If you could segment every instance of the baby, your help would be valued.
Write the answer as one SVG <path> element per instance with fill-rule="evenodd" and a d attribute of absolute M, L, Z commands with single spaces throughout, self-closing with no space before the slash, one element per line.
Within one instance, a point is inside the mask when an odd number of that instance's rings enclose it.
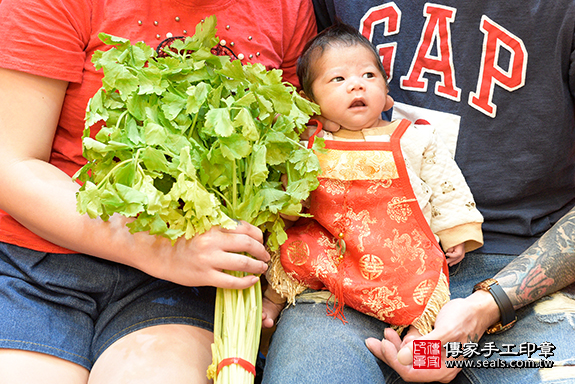
<path fill-rule="evenodd" d="M 340 23 L 323 31 L 307 44 L 298 62 L 297 71 L 305 96 L 320 105 L 322 118 L 341 127 L 336 133 L 321 131 L 321 123 L 309 140 L 311 144 L 317 134 L 324 136 L 326 152 L 317 152 L 322 169 L 319 188 L 311 194 L 309 210 L 313 218 L 301 218 L 287 230 L 288 238 L 274 257 L 267 275 L 269 286 L 264 296 L 263 327 L 271 327 L 287 301 L 293 303 L 297 295 L 308 289 L 316 290 L 327 301 L 327 313 L 345 322 L 344 304 L 388 323 L 399 331 L 410 325 L 422 335 L 430 332 L 440 308 L 449 300 L 448 267 L 461 261 L 466 253 L 483 245 L 481 226 L 483 218 L 476 208 L 472 194 L 450 153 L 435 132 L 417 128 L 407 120 L 388 121 L 382 120 L 382 112 L 391 109 L 394 100 L 388 95 L 387 78 L 380 59 L 372 44 L 352 27 Z"/>

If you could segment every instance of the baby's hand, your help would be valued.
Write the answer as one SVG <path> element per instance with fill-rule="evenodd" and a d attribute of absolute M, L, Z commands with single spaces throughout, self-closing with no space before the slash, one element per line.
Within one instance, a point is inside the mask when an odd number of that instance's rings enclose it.
<path fill-rule="evenodd" d="M 285 305 L 285 299 L 284 299 L 272 289 L 268 287 L 265 292 L 262 301 L 262 327 L 266 328 L 270 328 L 274 326 L 276 320 Z"/>
<path fill-rule="evenodd" d="M 452 266 L 462 261 L 465 255 L 465 248 L 464 244 L 460 244 L 455 246 L 448 249 L 445 254 L 446 254 L 447 262 L 449 266 Z"/>
<path fill-rule="evenodd" d="M 331 132 L 335 132 L 339 130 L 341 128 L 340 124 L 334 122 L 325 118 L 321 116 L 316 115 L 311 118 L 315 119 L 321 122 L 323 126 L 323 130 Z"/>
<path fill-rule="evenodd" d="M 317 133 L 317 137 L 324 137 L 324 131 L 334 132 L 338 131 L 341 127 L 340 125 L 332 121 L 328 120 L 322 116 L 314 115 L 310 120 L 310 123 L 308 123 L 307 128 L 301 133 L 300 138 L 302 140 L 308 140 L 318 129 L 318 125 L 311 121 L 311 120 L 315 120 L 319 121 L 322 125 L 322 130 Z"/>

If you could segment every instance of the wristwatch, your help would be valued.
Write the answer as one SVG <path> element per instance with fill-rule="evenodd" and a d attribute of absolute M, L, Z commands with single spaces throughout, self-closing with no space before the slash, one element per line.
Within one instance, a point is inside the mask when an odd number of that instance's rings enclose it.
<path fill-rule="evenodd" d="M 507 295 L 496 280 L 492 278 L 489 278 L 475 285 L 473 291 L 482 290 L 489 292 L 493 297 L 499 308 L 500 312 L 500 321 L 488 328 L 486 332 L 489 334 L 494 334 L 503 332 L 513 327 L 517 319 L 513 306 Z"/>

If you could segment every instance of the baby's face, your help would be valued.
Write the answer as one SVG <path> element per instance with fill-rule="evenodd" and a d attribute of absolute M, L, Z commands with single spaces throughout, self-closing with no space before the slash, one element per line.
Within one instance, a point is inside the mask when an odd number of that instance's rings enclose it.
<path fill-rule="evenodd" d="M 360 45 L 345 47 L 347 46 L 338 46 L 327 48 L 315 63 L 314 72 L 318 74 L 312 85 L 312 89 L 316 103 L 320 105 L 322 116 L 350 130 L 357 130 L 374 127 L 380 125 L 382 112 L 391 108 L 393 101 L 387 94 L 387 86 L 384 78 L 374 61 L 374 56 L 367 48 Z"/>

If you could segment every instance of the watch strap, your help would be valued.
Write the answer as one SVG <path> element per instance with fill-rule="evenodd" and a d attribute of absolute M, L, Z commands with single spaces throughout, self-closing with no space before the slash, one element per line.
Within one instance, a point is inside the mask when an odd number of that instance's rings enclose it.
<path fill-rule="evenodd" d="M 491 294 L 499 308 L 500 312 L 500 321 L 487 329 L 487 334 L 499 333 L 511 328 L 517 320 L 514 308 L 508 296 L 495 279 L 487 279 L 475 285 L 473 291 L 479 290 L 483 290 L 487 291 Z"/>

